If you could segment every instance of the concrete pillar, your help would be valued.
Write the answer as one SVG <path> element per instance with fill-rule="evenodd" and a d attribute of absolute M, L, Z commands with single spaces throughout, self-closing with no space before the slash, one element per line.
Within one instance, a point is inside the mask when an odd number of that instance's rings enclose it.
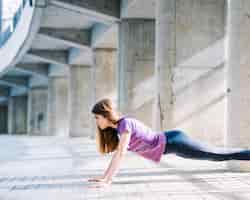
<path fill-rule="evenodd" d="M 91 102 L 93 90 L 93 83 L 91 83 L 91 66 L 77 65 L 71 65 L 69 71 L 69 127 L 69 135 L 72 137 L 79 137 L 83 136 L 88 137 L 92 134 L 91 131 L 91 108 L 92 102 Z"/>
<path fill-rule="evenodd" d="M 122 113 L 132 115 L 140 119 L 149 126 L 151 126 L 152 120 L 152 114 L 154 82 L 154 70 L 155 38 L 155 21 L 150 19 L 123 19 L 119 24 L 119 51 L 118 88 L 118 108 Z"/>
<path fill-rule="evenodd" d="M 0 105 L 0 134 L 6 134 L 8 131 L 8 125 L 7 127 L 8 119 L 8 106 L 6 105 Z"/>
<path fill-rule="evenodd" d="M 69 134 L 69 123 L 68 118 L 69 114 L 68 103 L 68 77 L 66 76 L 50 76 L 49 78 L 48 93 L 48 127 L 49 133 L 50 135 L 63 136 L 68 136 Z"/>
<path fill-rule="evenodd" d="M 117 50 L 115 49 L 103 49 L 99 48 L 101 49 L 94 49 L 94 64 L 92 68 L 94 82 L 95 84 L 94 90 L 95 100 L 97 101 L 105 97 L 111 98 L 112 100 L 117 101 Z"/>
<path fill-rule="evenodd" d="M 173 120 L 173 90 L 172 86 L 173 76 L 173 68 L 176 63 L 176 50 L 175 41 L 176 33 L 175 35 L 176 25 L 175 19 L 176 11 L 176 0 L 159 0 L 156 4 L 156 36 L 155 71 L 156 80 L 155 91 L 154 114 L 154 119 L 153 126 L 155 130 L 166 130 L 172 128 Z"/>
<path fill-rule="evenodd" d="M 9 98 L 8 107 L 8 133 L 11 134 L 26 134 L 27 132 L 27 96 L 25 95 L 23 96 L 13 96 Z"/>
<path fill-rule="evenodd" d="M 117 81 L 118 83 L 117 76 L 117 51 L 116 49 L 96 48 L 98 49 L 94 49 L 94 60 L 91 74 L 92 74 L 93 89 L 93 93 L 92 106 L 98 101 L 101 99 L 106 97 L 112 99 L 115 103 L 117 106 Z M 91 129 L 93 134 L 90 136 L 93 138 L 95 137 L 96 129 L 96 124 L 93 114 L 91 117 L 93 127 Z"/>
<path fill-rule="evenodd" d="M 8 134 L 11 134 L 9 135 L 13 134 L 13 130 L 14 126 L 13 127 L 14 115 L 14 99 L 13 97 L 9 97 L 8 102 Z"/>
<path fill-rule="evenodd" d="M 250 87 L 250 79 L 249 75 L 250 71 L 250 58 L 249 54 L 250 50 L 250 39 L 249 41 L 250 24 L 248 14 L 248 10 L 250 9 L 250 5 L 249 1 L 245 0 L 240 0 L 236 1 L 230 0 L 227 3 L 228 14 L 227 19 L 227 26 L 226 30 L 227 32 L 226 49 L 227 83 L 228 98 L 227 99 L 227 130 L 226 141 L 228 147 L 246 148 L 250 149 L 250 119 L 249 115 L 250 111 L 250 95 L 249 91 Z M 250 163 L 242 161 L 230 161 L 227 163 L 229 168 L 239 170 L 246 171 L 250 171 Z"/>
<path fill-rule="evenodd" d="M 28 134 L 31 135 L 49 135 L 48 128 L 48 88 L 46 87 L 34 87 L 29 90 L 28 95 Z"/>

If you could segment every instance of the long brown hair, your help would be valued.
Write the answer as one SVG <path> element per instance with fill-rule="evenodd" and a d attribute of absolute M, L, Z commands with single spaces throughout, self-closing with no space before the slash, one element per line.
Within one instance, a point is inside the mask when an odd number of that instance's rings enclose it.
<path fill-rule="evenodd" d="M 114 152 L 112 151 L 116 150 L 119 142 L 119 138 L 118 136 L 117 129 L 110 127 L 108 127 L 104 129 L 100 129 L 99 125 L 98 127 L 97 125 L 97 130 L 96 139 L 98 151 L 102 154 L 107 153 Z M 120 120 L 117 121 L 115 118 L 117 116 L 121 116 L 121 113 L 114 108 L 114 104 L 112 100 L 108 98 L 104 98 L 100 100 L 93 106 L 93 107 L 91 111 L 92 113 L 101 115 L 111 121 L 112 123 L 117 124 Z"/>

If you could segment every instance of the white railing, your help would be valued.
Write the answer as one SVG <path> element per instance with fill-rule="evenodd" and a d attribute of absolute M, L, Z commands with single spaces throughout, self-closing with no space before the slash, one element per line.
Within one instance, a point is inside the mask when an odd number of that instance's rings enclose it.
<path fill-rule="evenodd" d="M 0 33 L 0 48 L 2 48 L 9 39 L 14 31 L 15 31 L 17 25 L 20 19 L 25 6 L 28 4 L 30 5 L 28 6 L 32 6 L 32 0 L 19 0 L 19 3 L 13 14 L 9 16 L 3 16 L 2 23 L 1 21 L 2 26 L 2 30 Z M 15 5 L 16 7 L 16 4 Z"/>

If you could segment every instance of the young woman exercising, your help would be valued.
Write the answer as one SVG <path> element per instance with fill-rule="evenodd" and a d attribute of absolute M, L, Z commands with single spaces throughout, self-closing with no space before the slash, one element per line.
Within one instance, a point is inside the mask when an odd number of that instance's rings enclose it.
<path fill-rule="evenodd" d="M 97 134 L 96 138 L 99 152 L 103 154 L 106 153 L 114 152 L 108 168 L 102 176 L 88 179 L 88 181 L 97 183 L 97 187 L 109 185 L 112 183 L 112 178 L 118 169 L 121 161 L 127 150 L 130 151 L 135 152 L 140 155 L 157 163 L 160 162 L 161 156 L 165 154 L 173 153 L 181 157 L 195 159 L 216 161 L 235 160 L 250 160 L 250 150 L 246 149 L 233 148 L 227 149 L 210 146 L 207 144 L 194 139 L 188 136 L 187 134 L 180 130 L 172 130 L 156 132 L 140 121 L 130 116 L 121 115 L 119 111 L 115 110 L 113 101 L 105 97 L 94 105 L 91 111 L 95 116 L 97 127 Z"/>

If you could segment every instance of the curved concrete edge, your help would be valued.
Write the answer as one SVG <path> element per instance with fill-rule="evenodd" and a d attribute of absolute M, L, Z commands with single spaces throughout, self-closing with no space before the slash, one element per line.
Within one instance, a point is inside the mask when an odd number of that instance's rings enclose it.
<path fill-rule="evenodd" d="M 40 28 L 40 24 L 43 11 L 44 7 L 38 7 L 32 6 L 32 7 L 27 4 L 25 8 L 22 16 L 19 22 L 15 31 L 8 41 L 7 42 L 0 50 L 0 60 L 2 61 L 0 64 L 0 76 L 2 76 L 6 73 L 18 63 L 29 49 L 31 46 L 32 42 Z M 34 5 L 36 5 L 39 0 L 35 0 Z"/>

